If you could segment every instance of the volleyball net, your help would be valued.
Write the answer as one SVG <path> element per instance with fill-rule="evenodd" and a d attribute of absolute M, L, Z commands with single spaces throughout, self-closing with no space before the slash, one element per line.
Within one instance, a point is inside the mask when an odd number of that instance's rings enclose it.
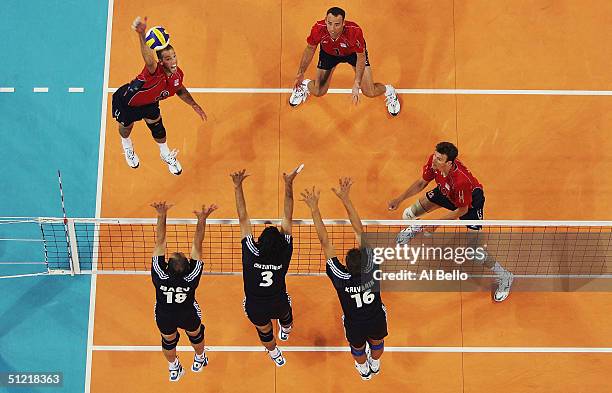
<path fill-rule="evenodd" d="M 388 220 L 364 220 L 364 237 L 389 270 L 441 269 L 446 270 L 458 269 L 473 275 L 486 275 L 492 273 L 484 263 L 475 263 L 469 258 L 481 248 L 488 259 L 496 261 L 516 275 L 535 276 L 582 276 L 587 277 L 612 276 L 612 221 L 418 221 L 419 227 L 410 233 L 409 239 L 400 247 L 397 243 L 398 233 L 416 222 Z M 40 265 L 48 273 L 71 274 L 90 273 L 144 273 L 149 271 L 156 237 L 156 219 L 110 218 L 35 218 L 13 219 L 0 219 L 0 264 L 18 263 L 16 256 L 26 256 Z M 237 220 L 208 219 L 203 244 L 204 271 L 208 273 L 229 274 L 242 272 L 240 227 Z M 312 220 L 293 220 L 294 251 L 289 270 L 290 274 L 318 275 L 325 272 L 325 259 Z M 167 219 L 167 253 L 182 252 L 189 256 L 195 231 L 196 219 Z M 341 262 L 348 250 L 357 246 L 355 236 L 348 220 L 324 220 L 330 239 Z M 281 220 L 251 220 L 255 238 L 268 225 L 279 225 Z M 473 231 L 466 228 L 470 223 L 482 225 L 481 231 Z M 23 238 L 22 230 L 11 230 L 28 226 L 29 239 Z M 437 226 L 434 232 L 429 229 L 431 225 Z"/>

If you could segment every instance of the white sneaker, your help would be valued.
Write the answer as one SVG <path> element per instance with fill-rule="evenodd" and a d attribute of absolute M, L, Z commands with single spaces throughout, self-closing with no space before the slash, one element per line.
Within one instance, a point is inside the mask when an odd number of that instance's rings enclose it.
<path fill-rule="evenodd" d="M 498 285 L 494 293 L 494 302 L 501 302 L 505 300 L 509 296 L 511 287 L 513 282 L 513 273 L 509 272 L 504 272 L 496 278 L 497 283 Z"/>
<path fill-rule="evenodd" d="M 397 116 L 395 115 L 399 114 L 400 110 L 401 109 L 399 100 L 397 96 L 394 88 L 390 85 L 386 85 L 391 91 L 390 95 L 385 93 L 385 94 L 387 110 L 392 116 Z"/>
<path fill-rule="evenodd" d="M 364 367 L 355 361 L 355 367 L 358 372 L 363 380 L 370 380 L 372 377 L 371 371 L 368 362 L 364 363 Z"/>
<path fill-rule="evenodd" d="M 285 365 L 286 361 L 280 349 L 278 349 L 279 353 L 280 354 L 276 357 L 272 357 L 272 356 L 268 350 L 268 353 L 270 357 L 274 362 L 277 367 L 281 367 Z"/>
<path fill-rule="evenodd" d="M 368 358 L 368 362 L 372 376 L 378 375 L 380 371 L 380 360 L 375 360 L 370 357 Z"/>
<path fill-rule="evenodd" d="M 125 159 L 127 163 L 131 168 L 135 169 L 139 167 L 139 159 L 133 148 L 134 147 L 123 147 Z"/>
<path fill-rule="evenodd" d="M 289 338 L 289 336 L 290 332 L 287 332 L 283 331 L 283 328 L 279 321 L 278 320 L 278 325 L 279 329 L 278 336 L 279 340 L 283 341 L 287 341 Z"/>
<path fill-rule="evenodd" d="M 169 381 L 174 382 L 175 382 L 179 381 L 181 377 L 185 374 L 185 371 L 179 361 L 178 367 L 174 369 L 169 369 Z"/>
<path fill-rule="evenodd" d="M 178 153 L 179 152 L 175 149 L 174 149 L 167 155 L 160 154 L 161 159 L 167 164 L 170 172 L 175 175 L 180 175 L 182 172 L 182 168 L 179 161 L 175 158 Z"/>
<path fill-rule="evenodd" d="M 422 226 L 418 225 L 411 225 L 411 226 L 404 229 L 400 231 L 396 238 L 396 242 L 399 246 L 400 245 L 408 244 L 409 241 L 417 235 L 417 233 L 422 232 L 423 230 Z"/>
<path fill-rule="evenodd" d="M 290 106 L 294 107 L 299 105 L 304 102 L 305 102 L 310 93 L 308 89 L 308 84 L 310 80 L 309 79 L 305 79 L 300 86 L 301 87 L 294 88 L 290 97 L 289 102 Z"/>
<path fill-rule="evenodd" d="M 206 367 L 208 364 L 208 359 L 206 355 L 204 353 L 204 358 L 202 359 L 198 358 L 197 355 L 194 355 L 194 360 L 191 369 L 194 372 L 201 372 L 205 366 Z"/>

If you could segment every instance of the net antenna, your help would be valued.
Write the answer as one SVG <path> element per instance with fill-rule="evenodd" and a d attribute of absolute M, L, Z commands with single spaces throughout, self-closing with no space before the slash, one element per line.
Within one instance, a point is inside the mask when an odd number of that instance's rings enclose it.
<path fill-rule="evenodd" d="M 74 221 L 67 219 L 62 183 L 61 173 L 59 169 L 57 170 L 59 187 L 63 217 L 63 221 L 67 246 L 67 250 L 70 266 L 70 273 L 73 277 L 75 273 L 80 274 L 80 265 L 78 259 L 78 252 L 76 238 L 76 233 Z"/>

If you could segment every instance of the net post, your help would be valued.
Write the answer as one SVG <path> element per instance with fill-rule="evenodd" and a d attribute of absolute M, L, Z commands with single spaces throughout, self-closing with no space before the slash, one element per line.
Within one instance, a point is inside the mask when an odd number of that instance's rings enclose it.
<path fill-rule="evenodd" d="M 68 219 L 67 225 L 68 229 L 69 241 L 70 251 L 70 255 L 71 275 L 74 276 L 74 274 L 80 274 L 81 272 L 78 251 L 77 237 L 76 234 L 75 223 L 73 219 Z"/>

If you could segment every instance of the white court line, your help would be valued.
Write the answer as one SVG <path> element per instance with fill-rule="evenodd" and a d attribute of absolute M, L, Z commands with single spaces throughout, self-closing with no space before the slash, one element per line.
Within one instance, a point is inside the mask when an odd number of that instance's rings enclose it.
<path fill-rule="evenodd" d="M 33 90 L 34 93 L 47 93 L 49 92 L 49 88 L 47 87 L 34 87 Z"/>
<path fill-rule="evenodd" d="M 95 217 L 99 219 L 101 212 L 101 201 L 105 140 L 107 105 L 108 95 L 104 92 L 108 87 L 109 80 L 110 58 L 112 38 L 112 24 L 114 4 L 114 0 L 108 0 L 106 35 L 106 41 L 104 65 L 104 74 L 102 90 L 99 149 L 96 197 Z M 90 393 L 91 387 L 91 374 L 94 337 L 94 333 L 97 275 L 92 274 L 90 278 L 90 296 L 87 346 L 85 384 L 84 393 Z M 94 257 L 92 264 L 92 269 L 97 271 L 98 239 L 95 239 L 93 250 Z"/>
<path fill-rule="evenodd" d="M 69 93 L 83 93 L 85 89 L 82 87 L 69 87 L 68 90 Z"/>
<path fill-rule="evenodd" d="M 551 90 L 489 89 L 395 89 L 398 94 L 426 94 L 449 95 L 538 95 L 561 96 L 612 96 L 612 91 L 606 90 Z M 291 94 L 292 88 L 210 88 L 188 87 L 188 91 L 192 93 L 224 93 L 247 94 L 253 94 L 260 93 L 265 94 L 282 93 Z M 327 93 L 334 94 L 350 94 L 352 89 L 329 89 Z M 118 88 L 106 88 L 107 93 L 114 93 Z"/>
<path fill-rule="evenodd" d="M 385 352 L 429 353 L 612 353 L 612 348 L 606 347 L 441 347 L 421 347 L 385 346 Z M 350 352 L 349 346 L 279 346 L 283 352 Z M 92 350 L 99 351 L 124 351 L 147 352 L 157 352 L 161 351 L 160 346 L 110 346 L 94 345 Z M 264 346 L 206 346 L 206 351 L 217 352 L 265 352 Z M 184 352 L 189 352 L 194 350 L 191 346 L 177 346 L 177 351 Z"/>
<path fill-rule="evenodd" d="M 0 93 L 12 93 L 16 90 L 12 87 L 0 87 Z"/>

